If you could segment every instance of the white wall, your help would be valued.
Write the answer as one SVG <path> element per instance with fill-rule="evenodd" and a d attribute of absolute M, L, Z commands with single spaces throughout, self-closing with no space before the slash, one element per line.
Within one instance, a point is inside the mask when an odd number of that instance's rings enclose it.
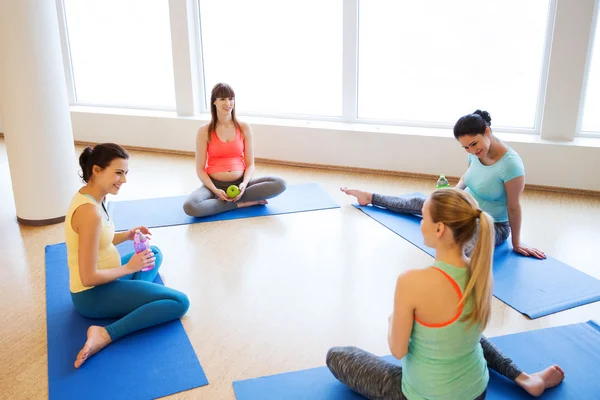
<path fill-rule="evenodd" d="M 275 160 L 391 170 L 418 173 L 460 176 L 467 167 L 466 154 L 453 137 L 450 130 L 384 126 L 372 126 L 326 122 L 256 118 L 242 118 L 252 124 L 255 135 L 255 157 Z M 206 122 L 206 117 L 178 117 L 173 113 L 162 113 L 139 111 L 73 107 L 71 114 L 75 140 L 93 142 L 113 141 L 124 145 L 183 151 L 194 151 L 197 127 Z M 536 135 L 514 134 L 495 132 L 521 155 L 525 164 L 528 184 L 600 191 L 600 178 L 595 174 L 600 168 L 600 139 L 588 138 L 577 138 L 572 142 L 546 141 Z"/>

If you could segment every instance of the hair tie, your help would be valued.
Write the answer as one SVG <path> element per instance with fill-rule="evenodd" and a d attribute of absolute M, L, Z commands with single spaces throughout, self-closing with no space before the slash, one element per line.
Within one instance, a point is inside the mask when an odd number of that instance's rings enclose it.
<path fill-rule="evenodd" d="M 477 213 L 476 218 L 480 218 L 482 211 L 481 209 L 477 209 Z"/>

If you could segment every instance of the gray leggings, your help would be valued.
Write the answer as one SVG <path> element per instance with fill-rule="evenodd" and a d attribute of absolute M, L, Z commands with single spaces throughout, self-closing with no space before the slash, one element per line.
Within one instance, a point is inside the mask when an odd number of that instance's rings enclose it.
<path fill-rule="evenodd" d="M 375 355 L 355 347 L 334 347 L 328 351 L 326 359 L 327 366 L 336 378 L 352 390 L 371 400 L 407 400 L 402 391 L 402 367 L 388 362 Z M 486 338 L 482 336 L 480 342 L 489 368 L 513 381 L 523 372 L 510 359 L 506 357 Z M 483 400 L 486 396 L 486 390 L 478 396 L 473 400 Z"/>
<path fill-rule="evenodd" d="M 227 202 L 217 198 L 213 192 L 204 186 L 200 187 L 188 196 L 183 206 L 184 212 L 188 215 L 196 217 L 202 217 L 216 214 L 232 210 L 238 207 L 238 202 L 265 200 L 277 196 L 286 190 L 287 185 L 283 179 L 276 177 L 263 177 L 250 180 L 242 197 L 236 202 Z M 231 185 L 238 185 L 243 181 L 243 177 L 235 181 L 227 182 L 211 179 L 216 187 L 225 191 Z"/>
<path fill-rule="evenodd" d="M 422 208 L 427 197 L 423 195 L 409 195 L 397 197 L 395 196 L 386 196 L 377 194 L 373 194 L 372 203 L 373 205 L 389 209 L 391 211 L 398 213 L 422 215 Z M 510 234 L 510 226 L 508 222 L 499 222 L 494 224 L 495 238 L 495 247 L 501 244 L 507 239 Z M 474 246 L 477 236 L 477 232 L 471 243 L 466 246 L 466 254 L 470 254 Z"/>

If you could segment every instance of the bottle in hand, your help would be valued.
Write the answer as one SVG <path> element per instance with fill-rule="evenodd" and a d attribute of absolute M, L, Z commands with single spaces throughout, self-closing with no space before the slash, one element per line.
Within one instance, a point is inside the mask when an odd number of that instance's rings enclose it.
<path fill-rule="evenodd" d="M 146 249 L 150 249 L 150 245 L 149 241 L 144 234 L 141 233 L 139 229 L 135 231 L 134 240 L 134 247 L 136 254 L 145 251 Z M 146 271 L 150 270 L 154 268 L 154 264 L 151 265 L 141 270 L 142 271 Z"/>

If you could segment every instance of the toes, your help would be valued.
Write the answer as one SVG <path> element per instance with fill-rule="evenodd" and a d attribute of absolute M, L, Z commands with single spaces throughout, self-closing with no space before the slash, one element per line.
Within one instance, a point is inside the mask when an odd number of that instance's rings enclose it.
<path fill-rule="evenodd" d="M 80 357 L 79 358 L 79 355 L 74 364 L 75 368 L 79 368 L 86 360 L 87 358 L 86 356 Z"/>

